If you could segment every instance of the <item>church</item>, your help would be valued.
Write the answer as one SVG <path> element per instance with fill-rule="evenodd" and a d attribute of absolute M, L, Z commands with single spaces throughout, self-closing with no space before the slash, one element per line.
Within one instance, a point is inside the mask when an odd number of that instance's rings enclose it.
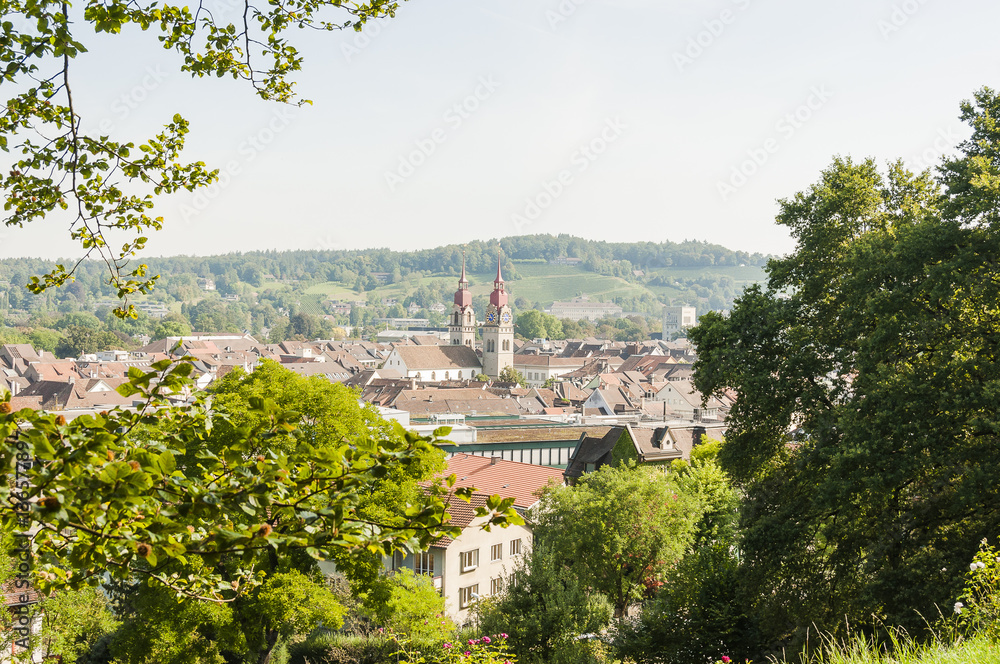
<path fill-rule="evenodd" d="M 422 382 L 471 379 L 481 373 L 495 380 L 504 368 L 514 366 L 514 320 L 502 275 L 500 257 L 498 253 L 497 270 L 483 324 L 479 326 L 472 303 L 464 256 L 462 270 L 449 321 L 449 346 L 403 346 L 394 348 L 383 367 L 397 370 L 404 376 Z M 482 359 L 475 353 L 477 326 L 482 330 Z"/>

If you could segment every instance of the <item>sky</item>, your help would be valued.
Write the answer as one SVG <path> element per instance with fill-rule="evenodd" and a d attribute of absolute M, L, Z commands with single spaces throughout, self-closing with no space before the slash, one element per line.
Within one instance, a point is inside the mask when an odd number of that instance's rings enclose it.
<path fill-rule="evenodd" d="M 795 247 L 786 230 L 774 223 L 779 201 L 809 187 L 836 155 L 876 159 L 882 166 L 900 157 L 915 171 L 932 166 L 968 135 L 958 118 L 960 102 L 982 86 L 1000 87 L 1000 52 L 996 40 L 1000 4 L 983 0 L 847 0 L 832 2 L 757 0 L 409 0 L 392 19 L 370 23 L 362 33 L 291 31 L 305 58 L 295 89 L 313 104 L 292 107 L 261 101 L 246 83 L 224 79 L 194 79 L 178 70 L 179 56 L 160 48 L 153 34 L 131 30 L 117 37 L 84 35 L 89 52 L 73 63 L 74 92 L 85 127 L 122 140 L 144 141 L 177 112 L 192 122 L 184 159 L 221 169 L 220 182 L 203 192 L 177 194 L 156 205 L 165 227 L 150 237 L 146 255 L 199 255 L 260 250 L 389 248 L 407 250 L 515 235 L 558 232 L 605 241 L 708 241 L 734 249 L 781 254 Z M 48 219 L 22 229 L 0 229 L 0 257 L 73 257 L 81 253 L 68 238 L 65 219 Z M 205 0 L 218 18 L 236 17 L 235 0 Z"/>

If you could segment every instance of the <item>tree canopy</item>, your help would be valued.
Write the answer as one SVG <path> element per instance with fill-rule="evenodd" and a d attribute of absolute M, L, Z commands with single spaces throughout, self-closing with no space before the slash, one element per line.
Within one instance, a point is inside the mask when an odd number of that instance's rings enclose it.
<path fill-rule="evenodd" d="M 933 173 L 911 174 L 898 162 L 881 171 L 874 161 L 837 158 L 812 187 L 780 202 L 779 220 L 798 242 L 790 256 L 770 261 L 768 287 L 747 289 L 727 318 L 710 312 L 690 334 L 699 349 L 694 383 L 706 395 L 731 387 L 738 393 L 720 460 L 745 494 L 742 509 L 744 570 L 759 593 L 754 609 L 772 635 L 783 638 L 814 623 L 822 629 L 884 621 L 919 629 L 938 607 L 952 604 L 961 584 L 960 574 L 984 537 L 996 537 L 1000 523 L 1000 491 L 994 477 L 1000 460 L 996 399 L 1000 391 L 1000 273 L 997 261 L 1000 250 L 1000 96 L 986 87 L 962 105 L 962 118 L 972 127 L 972 135 Z"/>
<path fill-rule="evenodd" d="M 608 598 L 620 618 L 628 607 L 660 584 L 662 573 L 680 558 L 693 540 L 695 523 L 700 515 L 700 506 L 693 496 L 682 493 L 674 480 L 659 469 L 646 466 L 634 467 L 605 465 L 596 472 L 584 474 L 573 487 L 557 487 L 546 492 L 537 511 L 537 533 L 542 545 L 562 560 L 556 563 L 570 566 L 585 584 Z"/>

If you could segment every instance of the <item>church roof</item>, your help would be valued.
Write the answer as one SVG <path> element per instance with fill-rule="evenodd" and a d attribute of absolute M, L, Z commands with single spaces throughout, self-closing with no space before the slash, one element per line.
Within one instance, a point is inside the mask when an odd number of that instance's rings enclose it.
<path fill-rule="evenodd" d="M 470 347 L 463 345 L 445 345 L 441 346 L 400 346 L 395 349 L 407 370 L 412 371 L 481 368 L 481 362 L 475 351 Z"/>

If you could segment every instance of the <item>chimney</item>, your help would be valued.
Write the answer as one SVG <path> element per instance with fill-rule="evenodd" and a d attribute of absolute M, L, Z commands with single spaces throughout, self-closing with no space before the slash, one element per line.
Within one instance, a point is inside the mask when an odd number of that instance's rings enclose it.
<path fill-rule="evenodd" d="M 499 460 L 502 458 L 494 456 L 491 456 L 490 461 L 490 465 L 496 465 Z"/>

